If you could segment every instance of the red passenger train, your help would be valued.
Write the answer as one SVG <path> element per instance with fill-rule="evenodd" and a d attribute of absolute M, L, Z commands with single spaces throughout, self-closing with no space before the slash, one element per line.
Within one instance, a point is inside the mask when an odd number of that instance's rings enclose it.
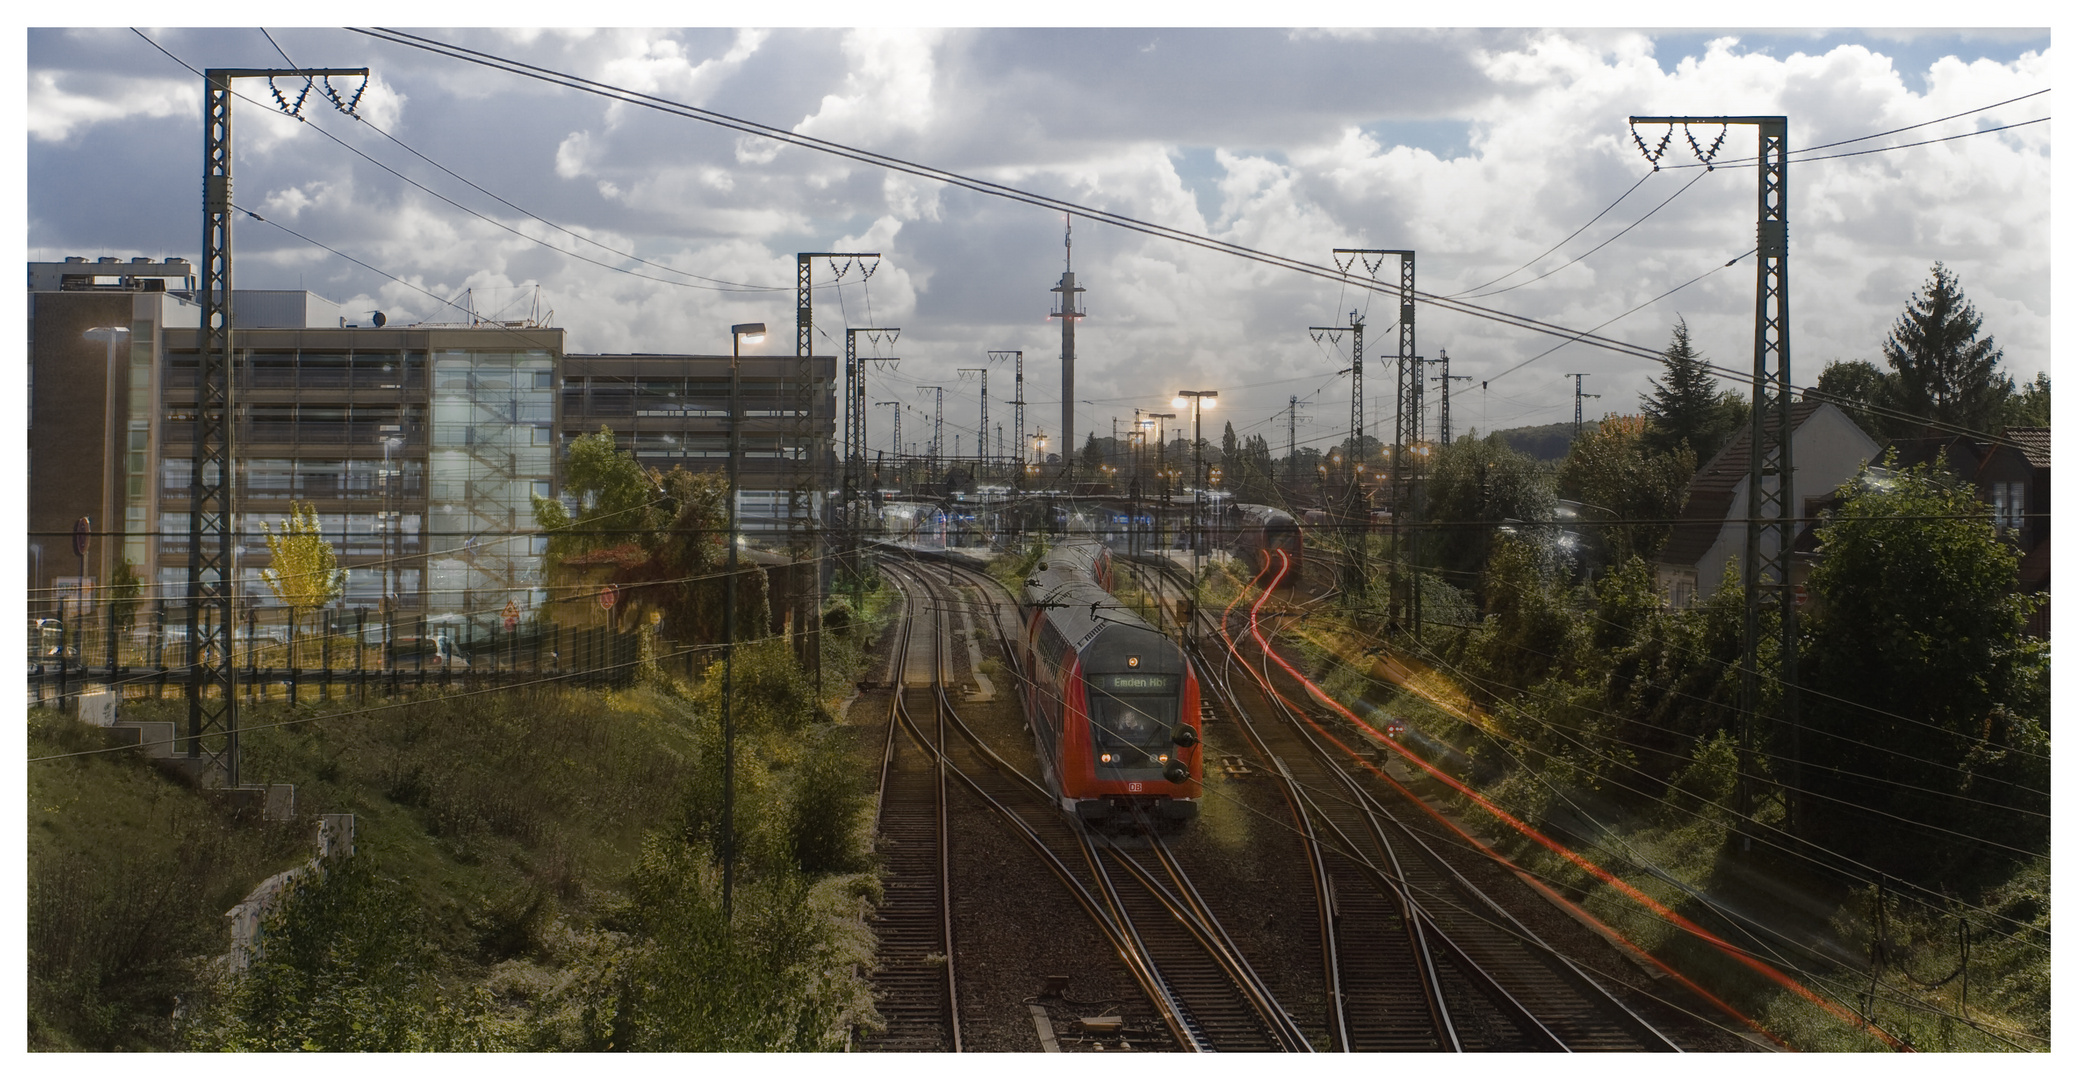
<path fill-rule="evenodd" d="M 1303 534 L 1299 523 L 1289 512 L 1273 507 L 1255 504 L 1232 504 L 1227 512 L 1235 519 L 1231 523 L 1233 553 L 1258 574 L 1268 571 L 1276 565 L 1276 552 L 1283 551 L 1290 559 L 1287 581 L 1296 586 L 1303 558 Z"/>
<path fill-rule="evenodd" d="M 1025 706 L 1047 783 L 1062 807 L 1087 824 L 1125 824 L 1137 808 L 1159 822 L 1178 822 L 1197 816 L 1203 773 L 1199 686 L 1192 668 L 1176 643 L 1140 618 L 1098 582 L 1110 580 L 1110 551 L 1094 540 L 1069 540 L 1056 545 L 1027 581 L 1021 597 L 1024 617 Z"/>

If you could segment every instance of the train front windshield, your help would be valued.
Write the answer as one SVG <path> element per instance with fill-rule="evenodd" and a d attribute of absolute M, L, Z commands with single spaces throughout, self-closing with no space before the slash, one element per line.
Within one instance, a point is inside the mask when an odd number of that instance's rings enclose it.
<path fill-rule="evenodd" d="M 1089 682 L 1089 708 L 1092 746 L 1098 779 L 1160 780 L 1169 756 L 1177 752 L 1171 736 L 1178 720 L 1181 676 L 1155 674 L 1091 675 Z"/>

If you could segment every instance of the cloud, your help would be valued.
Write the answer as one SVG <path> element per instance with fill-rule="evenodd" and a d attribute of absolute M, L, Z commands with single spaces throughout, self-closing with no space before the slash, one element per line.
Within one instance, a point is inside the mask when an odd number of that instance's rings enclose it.
<path fill-rule="evenodd" d="M 169 79 L 128 80 L 83 73 L 47 70 L 30 72 L 25 123 L 31 140 L 66 141 L 82 128 L 131 117 L 164 118 L 194 111 L 198 92 L 194 83 Z"/>
<path fill-rule="evenodd" d="M 1795 146 L 1836 142 L 1959 112 L 2050 86 L 2052 56 L 1987 34 L 1914 35 L 1911 66 L 1875 35 L 1756 35 L 1590 31 L 613 30 L 456 31 L 431 36 L 722 112 L 947 168 L 1326 266 L 1333 247 L 1415 248 L 1423 290 L 1460 293 L 1531 261 L 1649 174 L 1624 121 L 1633 113 L 1785 113 Z M 817 285 L 818 350 L 841 348 L 844 324 L 903 324 L 902 369 L 881 374 L 891 392 L 944 381 L 997 347 L 1026 350 L 1030 413 L 1057 427 L 1059 325 L 1045 318 L 1065 258 L 1062 214 L 325 30 L 277 32 L 293 55 L 363 57 L 377 72 L 361 110 L 409 145 L 508 200 L 628 255 L 576 241 L 450 179 L 324 105 L 311 122 L 525 235 L 526 239 L 427 198 L 295 122 L 241 104 L 238 182 L 272 217 L 447 299 L 468 286 L 515 291 L 538 283 L 577 351 L 723 349 L 729 322 L 788 320 L 796 251 L 881 250 L 876 275 Z M 2048 365 L 2050 124 L 1935 145 L 1792 166 L 1791 244 L 1796 366 L 1804 382 L 1829 358 L 1869 357 L 1936 257 L 1956 268 L 2018 376 Z M 1292 395 L 1311 398 L 1317 436 L 1344 423 L 1347 361 L 1303 331 L 1366 315 L 1371 416 L 1378 417 L 1397 306 L 1361 273 L 1324 281 L 1078 218 L 1073 261 L 1091 316 L 1078 327 L 1078 394 L 1098 428 L 1185 385 L 1233 388 L 1222 417 L 1266 431 Z M 174 254 L 195 243 L 196 185 L 167 179 L 166 162 L 192 160 L 200 93 L 132 35 L 40 31 L 29 36 L 30 254 Z M 1601 331 L 1656 349 L 1681 313 L 1709 356 L 1736 369 L 1750 352 L 1753 262 L 1722 265 L 1753 246 L 1754 173 L 1721 167 L 1595 255 L 1524 285 L 1632 225 L 1700 173 L 1666 168 L 1561 249 L 1493 287 L 1521 286 L 1478 302 L 1585 330 L 1700 274 L 1703 280 Z M 1453 400 L 1457 429 L 1571 418 L 1571 370 L 1614 412 L 1631 409 L 1656 365 L 1575 344 L 1496 380 L 1558 339 L 1423 305 L 1415 345 L 1490 385 Z M 241 284 L 285 280 L 415 319 L 452 317 L 437 301 L 260 226 L 240 225 Z M 159 37 L 191 64 L 241 63 L 260 42 L 251 31 L 177 31 Z M 1952 135 L 2049 114 L 2046 97 L 1821 154 Z M 972 423 L 972 386 L 948 401 L 949 423 Z M 1722 156 L 1750 155 L 1752 130 L 1733 128 Z M 1691 160 L 1678 131 L 1666 166 Z"/>

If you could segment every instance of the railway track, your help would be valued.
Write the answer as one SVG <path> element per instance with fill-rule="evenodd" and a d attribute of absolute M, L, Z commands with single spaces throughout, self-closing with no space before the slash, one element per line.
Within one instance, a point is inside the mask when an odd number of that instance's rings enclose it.
<path fill-rule="evenodd" d="M 1428 815 L 1398 810 L 1366 772 L 1351 767 L 1350 740 L 1311 712 L 1294 682 L 1279 689 L 1278 667 L 1261 655 L 1270 648 L 1251 610 L 1241 642 L 1225 615 L 1201 614 L 1201 627 L 1226 648 L 1217 669 L 1245 668 L 1262 709 L 1250 709 L 1230 679 L 1211 679 L 1256 754 L 1279 775 L 1311 859 L 1322 866 L 1315 883 L 1332 915 L 1323 925 L 1324 969 L 1331 1000 L 1331 1033 L 1338 1049 L 1587 1050 L 1676 1050 L 1676 1045 L 1576 965 L 1547 946 L 1503 907 L 1464 877 L 1439 850 L 1437 838 L 1408 822 Z M 1141 573 L 1163 596 L 1181 590 L 1173 575 L 1157 571 Z M 1411 1020 L 1425 1010 L 1430 1042 Z M 1251 714 L 1277 717 L 1282 723 L 1254 724 Z M 1249 644 L 1255 645 L 1261 671 L 1247 659 Z M 1200 653 L 1204 669 L 1216 666 Z"/>
<path fill-rule="evenodd" d="M 909 700 L 912 665 L 922 662 L 929 671 L 943 662 L 935 621 L 930 633 L 919 635 L 915 611 L 905 612 L 900 637 L 890 659 L 891 693 L 876 812 L 877 846 L 885 858 L 884 897 L 873 918 L 880 946 L 873 979 L 877 1008 L 887 1026 L 860 1040 L 860 1049 L 885 1052 L 962 1051 L 951 908 L 948 802 L 943 761 L 907 733 L 914 721 Z M 921 693 L 942 730 L 930 689 L 933 679 Z M 921 653 L 915 648 L 920 635 L 926 643 Z"/>
<path fill-rule="evenodd" d="M 1112 942 L 1121 959 L 1150 1000 L 1177 1047 L 1195 1051 L 1310 1050 L 1310 1043 L 1250 966 L 1184 874 L 1157 841 L 1149 848 L 1160 857 L 1150 868 L 1122 847 L 1144 841 L 1115 841 L 1094 836 L 1057 808 L 1045 787 L 998 756 L 958 715 L 940 677 L 937 688 L 938 714 L 961 738 L 958 744 L 939 738 L 939 757 L 950 774 L 1006 820 L 1050 866 Z M 964 602 L 956 583 L 963 575 L 979 582 L 986 623 L 1007 643 L 1001 605 L 986 599 L 1000 586 L 980 576 L 953 569 L 943 579 L 931 568 L 910 564 L 896 575 L 913 598 L 944 612 Z M 1003 653 L 1014 669 L 1016 657 L 1007 647 Z"/>

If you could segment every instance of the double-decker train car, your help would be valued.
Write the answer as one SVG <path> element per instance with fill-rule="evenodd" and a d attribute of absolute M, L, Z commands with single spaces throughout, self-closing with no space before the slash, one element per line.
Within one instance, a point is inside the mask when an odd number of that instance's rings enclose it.
<path fill-rule="evenodd" d="M 1289 513 L 1278 508 L 1256 504 L 1234 504 L 1229 511 L 1234 517 L 1232 551 L 1258 573 L 1268 569 L 1275 550 L 1289 554 L 1291 566 L 1286 580 L 1297 582 L 1303 551 L 1303 536 L 1299 522 Z"/>
<path fill-rule="evenodd" d="M 1073 580 L 1079 577 L 1092 580 L 1107 592 L 1115 587 L 1113 557 L 1109 547 L 1100 541 L 1084 537 L 1072 537 L 1057 541 L 1051 546 L 1037 568 L 1037 574 L 1042 577 L 1048 574 L 1057 575 L 1061 581 Z"/>
<path fill-rule="evenodd" d="M 1124 824 L 1140 809 L 1157 822 L 1179 822 L 1196 816 L 1203 786 L 1199 685 L 1179 646 L 1122 604 L 1095 579 L 1093 568 L 1109 565 L 1109 553 L 1086 541 L 1058 545 L 1027 581 L 1021 598 L 1024 611 L 1025 707 L 1048 786 L 1063 809 L 1089 825 Z"/>

